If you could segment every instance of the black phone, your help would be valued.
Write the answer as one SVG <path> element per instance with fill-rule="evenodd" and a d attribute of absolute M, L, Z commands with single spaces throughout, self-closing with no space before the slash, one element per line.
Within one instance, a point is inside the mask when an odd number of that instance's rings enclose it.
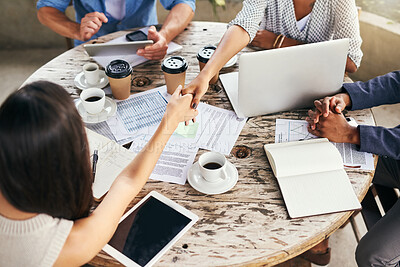
<path fill-rule="evenodd" d="M 137 31 L 135 31 L 130 33 L 126 35 L 126 39 L 129 41 L 142 41 L 147 40 L 147 35 L 141 31 L 139 30 Z"/>

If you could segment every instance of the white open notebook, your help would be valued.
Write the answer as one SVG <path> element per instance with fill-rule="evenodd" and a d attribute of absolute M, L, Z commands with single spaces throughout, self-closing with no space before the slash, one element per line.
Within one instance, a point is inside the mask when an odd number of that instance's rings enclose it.
<path fill-rule="evenodd" d="M 290 217 L 295 218 L 350 210 L 361 209 L 361 206 L 356 196 L 346 173 L 344 170 L 342 159 L 339 152 L 336 147 L 329 142 L 326 138 L 307 140 L 284 143 L 268 144 L 264 146 L 268 158 L 279 185 Z"/>
<path fill-rule="evenodd" d="M 87 137 L 89 142 L 89 147 L 91 155 L 96 148 L 98 151 L 98 160 L 96 170 L 96 174 L 94 182 L 92 187 L 93 193 L 94 198 L 97 200 L 101 199 L 108 191 L 116 178 L 119 174 L 133 159 L 137 155 L 132 151 L 130 151 L 122 146 L 111 140 L 91 130 L 86 128 Z"/>

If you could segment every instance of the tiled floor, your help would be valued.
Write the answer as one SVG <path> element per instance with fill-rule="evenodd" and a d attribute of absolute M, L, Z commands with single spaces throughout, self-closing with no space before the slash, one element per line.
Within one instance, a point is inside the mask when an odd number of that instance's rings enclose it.
<path fill-rule="evenodd" d="M 35 50 L 0 51 L 0 75 L 1 79 L 0 90 L 0 103 L 2 103 L 8 95 L 19 87 L 34 71 L 53 58 L 64 51 L 61 49 L 37 49 Z M 354 254 L 357 243 L 350 223 L 343 228 L 337 231 L 330 237 L 330 245 L 332 249 L 332 258 L 329 267 L 350 267 L 357 266 L 354 258 Z M 378 125 L 389 127 L 395 126 L 400 120 L 400 105 L 393 105 L 374 109 L 374 114 Z M 357 224 L 364 234 L 366 230 L 361 217 L 359 214 L 356 218 Z"/>

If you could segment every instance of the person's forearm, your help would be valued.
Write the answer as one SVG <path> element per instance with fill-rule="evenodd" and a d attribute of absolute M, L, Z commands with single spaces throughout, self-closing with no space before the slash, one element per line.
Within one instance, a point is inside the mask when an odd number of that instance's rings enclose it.
<path fill-rule="evenodd" d="M 153 136 L 141 151 L 137 154 L 135 158 L 120 174 L 117 179 L 125 180 L 129 183 L 132 190 L 132 196 L 128 197 L 127 201 L 130 201 L 132 197 L 138 193 L 146 182 L 152 171 L 172 133 L 173 133 L 177 126 L 177 123 L 168 120 L 166 115 L 162 120 L 159 126 Z M 110 192 L 112 191 L 112 186 Z"/>
<path fill-rule="evenodd" d="M 250 38 L 247 32 L 241 27 L 236 25 L 232 25 L 226 32 L 222 38 L 217 48 L 210 59 L 205 66 L 199 75 L 200 76 L 204 76 L 209 81 L 231 58 L 245 47 L 249 42 Z"/>
<path fill-rule="evenodd" d="M 357 67 L 355 63 L 349 58 L 351 57 L 347 57 L 346 66 L 345 71 L 348 73 L 353 73 L 357 71 Z"/>
<path fill-rule="evenodd" d="M 168 43 L 174 39 L 179 33 L 181 33 L 192 19 L 194 15 L 192 8 L 188 4 L 181 3 L 174 6 L 169 13 L 159 33 L 164 36 L 167 42 Z"/>
<path fill-rule="evenodd" d="M 38 10 L 37 14 L 38 18 L 41 23 L 62 36 L 67 37 L 73 39 L 80 39 L 80 24 L 70 20 L 65 14 L 55 8 L 51 7 L 43 7 Z"/>
<path fill-rule="evenodd" d="M 352 110 L 363 109 L 385 104 L 394 104 L 400 102 L 400 95 L 399 91 L 400 83 L 400 71 L 395 71 L 372 79 L 366 82 L 361 82 L 347 83 L 343 84 L 343 87 L 350 96 L 352 100 Z"/>
<path fill-rule="evenodd" d="M 87 248 L 89 259 L 95 255 L 112 236 L 118 224 L 119 220 L 123 214 L 126 208 L 132 200 L 140 191 L 148 179 L 162 152 L 171 135 L 177 127 L 177 123 L 168 120 L 164 117 L 154 135 L 146 145 L 136 156 L 132 161 L 118 176 L 112 185 L 109 191 L 103 200 L 93 213 L 89 216 L 90 220 L 84 219 L 76 222 L 76 230 L 79 231 L 79 224 L 82 224 L 82 229 L 86 229 L 84 234 L 88 236 L 96 236 L 96 240 L 92 240 Z M 93 229 L 92 233 L 88 233 L 88 229 Z M 97 235 L 100 231 L 103 235 Z M 93 227 L 88 227 L 89 223 Z"/>

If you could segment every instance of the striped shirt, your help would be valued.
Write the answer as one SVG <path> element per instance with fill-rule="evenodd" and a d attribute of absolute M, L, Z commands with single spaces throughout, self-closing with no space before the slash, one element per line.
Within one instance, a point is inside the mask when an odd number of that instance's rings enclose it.
<path fill-rule="evenodd" d="M 297 40 L 303 43 L 313 43 L 335 39 L 350 38 L 349 56 L 352 61 L 359 67 L 362 57 L 361 45 L 362 41 L 360 34 L 357 9 L 354 0 L 316 0 L 316 1 L 309 18 L 303 30 L 298 30 L 295 14 L 293 0 L 244 0 L 242 10 L 237 14 L 236 18 L 229 23 L 229 25 L 238 25 L 248 32 L 252 41 L 258 29 L 264 29 L 277 34 L 282 34 L 289 38 Z"/>

